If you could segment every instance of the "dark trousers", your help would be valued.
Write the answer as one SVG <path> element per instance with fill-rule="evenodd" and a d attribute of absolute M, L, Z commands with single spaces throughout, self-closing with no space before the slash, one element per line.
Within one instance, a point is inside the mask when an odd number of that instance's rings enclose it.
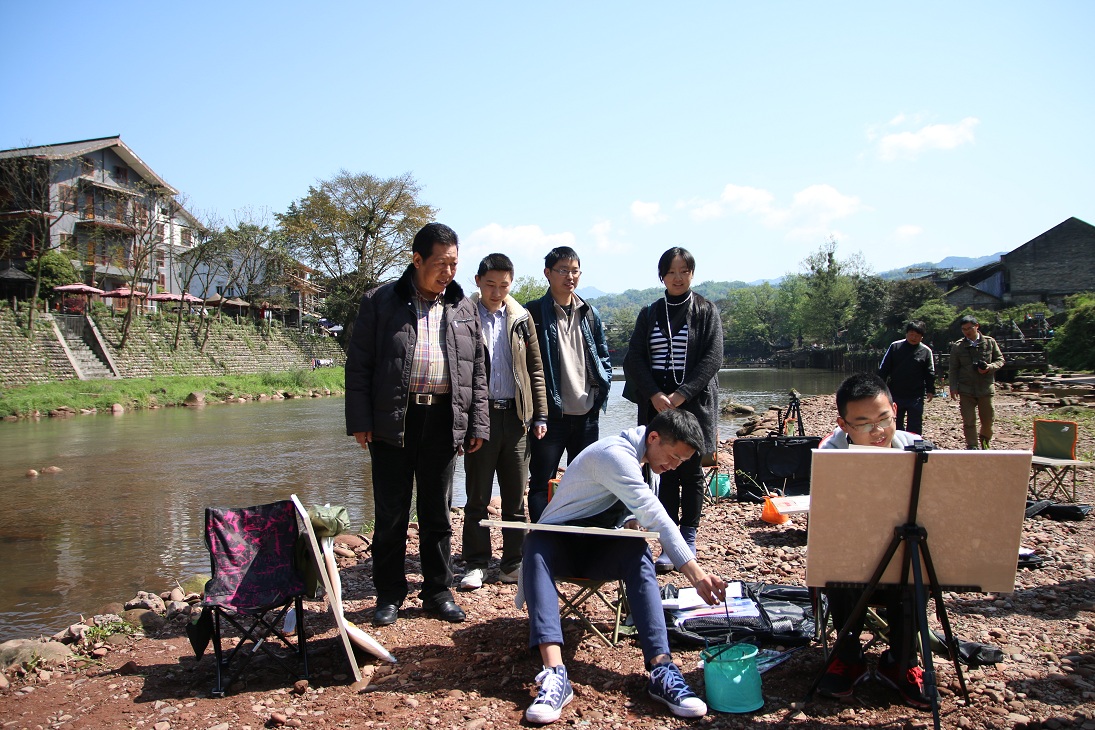
<path fill-rule="evenodd" d="M 705 489 L 701 464 L 702 454 L 698 452 L 675 469 L 662 473 L 659 478 L 658 497 L 671 519 L 682 527 L 698 528 L 702 514 L 702 509 Z"/>
<path fill-rule="evenodd" d="M 559 602 L 554 583 L 556 576 L 600 580 L 623 580 L 631 616 L 638 633 L 638 638 L 648 669 L 654 657 L 670 653 L 664 612 L 662 608 L 660 590 L 648 542 L 641 538 L 577 535 L 532 530 L 526 539 L 525 554 L 522 565 L 522 582 L 529 618 L 531 649 L 546 643 L 563 644 Z"/>
<path fill-rule="evenodd" d="M 597 441 L 599 436 L 599 411 L 595 408 L 588 413 L 581 415 L 565 415 L 559 419 L 549 419 L 546 434 L 543 439 L 533 439 L 530 443 L 530 476 L 528 500 L 529 516 L 532 522 L 537 522 L 548 504 L 548 481 L 555 476 L 565 449 L 569 464 L 584 448 Z"/>
<path fill-rule="evenodd" d="M 420 531 L 420 557 L 423 582 L 419 596 L 426 603 L 453 599 L 450 589 L 453 579 L 451 560 L 451 544 L 452 530 L 450 516 L 456 448 L 453 443 L 452 406 L 446 397 L 440 403 L 430 406 L 409 405 L 406 413 L 404 446 L 400 447 L 375 440 L 370 444 L 372 466 L 375 521 L 374 541 L 372 546 L 373 578 L 377 594 L 377 605 L 388 604 L 401 605 L 408 592 L 406 573 L 406 546 L 413 488 L 416 484 L 416 508 Z"/>
<path fill-rule="evenodd" d="M 467 497 L 462 539 L 462 553 L 468 569 L 486 569 L 491 557 L 491 536 L 489 528 L 479 526 L 479 522 L 487 517 L 487 506 L 491 498 L 494 479 L 497 473 L 501 500 L 502 519 L 509 521 L 525 521 L 524 491 L 528 476 L 529 457 L 527 453 L 525 427 L 512 404 L 510 408 L 502 410 L 491 408 L 490 413 L 490 439 L 478 450 L 465 456 L 464 461 Z M 520 567 L 524 537 L 522 530 L 506 529 L 501 531 L 503 539 L 501 570 L 508 573 Z"/>
<path fill-rule="evenodd" d="M 923 434 L 922 428 L 924 407 L 924 397 L 902 397 L 894 396 L 894 401 L 897 406 L 897 429 L 921 435 Z"/>
<path fill-rule="evenodd" d="M 912 587 L 880 586 L 869 600 L 871 604 L 885 605 L 888 628 L 888 640 L 894 659 L 903 662 L 902 666 L 910 666 L 915 663 L 917 634 L 915 629 L 914 598 Z M 862 593 L 861 588 L 827 588 L 826 594 L 834 628 L 839 631 L 850 617 Z M 850 630 L 852 637 L 841 649 L 838 655 L 843 661 L 849 661 L 858 656 L 861 651 L 859 637 L 863 630 L 864 622 L 862 617 Z"/>

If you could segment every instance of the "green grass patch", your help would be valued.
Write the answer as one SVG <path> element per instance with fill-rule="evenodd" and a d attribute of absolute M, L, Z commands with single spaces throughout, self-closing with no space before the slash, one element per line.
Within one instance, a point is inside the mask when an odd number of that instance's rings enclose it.
<path fill-rule="evenodd" d="M 148 378 L 110 379 L 81 381 L 73 380 L 11 388 L 0 393 L 0 416 L 11 415 L 25 417 L 37 411 L 43 415 L 62 406 L 83 409 L 109 410 L 114 403 L 119 403 L 129 411 L 156 406 L 181 405 L 189 393 L 196 392 L 205 393 L 210 399 L 223 399 L 229 397 L 256 397 L 262 393 L 286 392 L 298 397 L 314 390 L 327 389 L 341 394 L 344 387 L 344 369 L 338 366 L 313 370 L 304 369 L 256 374 L 205 376 L 164 376 Z"/>

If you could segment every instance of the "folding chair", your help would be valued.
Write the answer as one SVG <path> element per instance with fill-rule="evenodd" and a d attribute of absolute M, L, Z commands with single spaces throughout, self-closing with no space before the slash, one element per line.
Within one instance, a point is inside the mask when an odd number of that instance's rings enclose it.
<path fill-rule="evenodd" d="M 622 624 L 628 612 L 625 588 L 622 580 L 616 581 L 617 596 L 615 600 L 609 599 L 603 591 L 605 584 L 612 581 L 574 577 L 555 576 L 554 586 L 562 604 L 560 611 L 560 620 L 572 615 L 611 648 L 619 642 L 620 635 L 634 633 Z M 615 615 L 611 631 L 611 638 L 593 623 L 584 605 L 594 596 Z M 550 479 L 549 484 L 548 501 L 550 501 L 559 485 L 560 479 Z M 560 587 L 560 583 L 570 584 L 578 588 L 572 594 L 568 594 Z"/>
<path fill-rule="evenodd" d="M 216 662 L 216 681 L 212 693 L 215 697 L 223 697 L 228 686 L 237 679 L 259 649 L 292 676 L 309 678 L 303 608 L 304 582 L 294 563 L 294 549 L 298 534 L 297 514 L 293 502 L 285 500 L 268 504 L 243 508 L 206 508 L 206 542 L 211 555 L 212 577 L 207 583 L 202 603 L 203 613 L 211 609 L 213 616 L 212 638 Z M 287 647 L 297 652 L 302 669 L 300 676 L 266 641 L 273 636 Z M 222 648 L 222 618 L 242 634 L 238 643 L 226 657 Z M 278 627 L 290 606 L 295 606 L 297 642 L 295 647 Z M 234 670 L 229 669 L 238 654 L 241 658 Z M 249 641 L 253 645 L 245 651 Z"/>
<path fill-rule="evenodd" d="M 717 503 L 722 498 L 729 496 L 729 474 L 720 472 L 720 466 L 718 460 L 717 452 L 704 454 L 701 460 L 701 468 L 704 474 L 703 478 L 706 484 L 704 495 L 705 502 Z"/>
<path fill-rule="evenodd" d="M 616 581 L 617 597 L 612 601 L 603 591 L 607 581 L 570 577 L 555 577 L 555 589 L 561 601 L 560 618 L 562 619 L 572 615 L 599 638 L 609 647 L 615 646 L 619 641 L 621 634 L 631 634 L 623 624 L 624 617 L 629 613 L 624 585 L 622 581 Z M 594 623 L 585 604 L 595 597 L 612 612 L 614 617 L 611 630 L 611 638 Z M 560 582 L 575 585 L 578 589 L 569 595 L 559 586 Z"/>
<path fill-rule="evenodd" d="M 1032 463 L 1032 472 L 1029 484 L 1029 491 L 1034 499 L 1053 499 L 1055 495 L 1060 494 L 1064 501 L 1076 502 L 1076 468 L 1090 468 L 1093 463 L 1076 459 L 1076 446 L 1078 439 L 1078 426 L 1077 422 L 1045 419 L 1035 419 L 1034 424 L 1034 441 Z M 1039 486 L 1038 479 L 1044 473 L 1048 478 L 1044 485 Z M 1065 482 L 1070 475 L 1070 482 Z"/>

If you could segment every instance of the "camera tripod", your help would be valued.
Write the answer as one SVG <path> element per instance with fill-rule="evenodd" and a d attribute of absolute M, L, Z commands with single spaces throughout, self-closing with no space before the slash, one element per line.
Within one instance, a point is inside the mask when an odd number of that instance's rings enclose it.
<path fill-rule="evenodd" d="M 780 435 L 785 436 L 806 436 L 802 415 L 800 408 L 800 395 L 797 390 L 792 388 L 789 393 L 789 402 L 785 413 L 783 410 L 778 411 L 778 430 Z M 798 434 L 793 433 L 797 423 Z"/>

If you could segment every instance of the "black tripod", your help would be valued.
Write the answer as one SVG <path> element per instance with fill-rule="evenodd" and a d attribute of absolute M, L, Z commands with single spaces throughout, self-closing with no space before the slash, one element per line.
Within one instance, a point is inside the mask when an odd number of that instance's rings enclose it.
<path fill-rule="evenodd" d="M 942 592 L 934 567 L 927 541 L 927 530 L 916 523 L 923 468 L 928 459 L 931 446 L 919 441 L 905 450 L 915 452 L 916 458 L 907 521 L 894 528 L 894 536 L 845 624 L 841 627 L 827 660 L 809 689 L 806 700 L 810 700 L 831 665 L 837 657 L 839 648 L 848 641 L 858 642 L 859 637 L 852 634 L 852 627 L 860 625 L 871 597 L 899 548 L 904 544 L 899 587 L 908 588 L 911 567 L 914 602 L 914 625 L 919 635 L 923 666 L 924 692 L 931 705 L 935 730 L 940 729 L 939 700 L 931 648 L 921 556 L 928 576 L 928 585 L 936 605 L 936 615 L 943 627 L 945 644 L 950 654 L 967 706 L 970 701 L 963 673 L 959 664 L 958 643 L 953 634 L 943 601 Z M 979 590 L 979 587 L 962 586 L 962 590 Z M 909 658 L 899 656 L 899 662 Z"/>
<path fill-rule="evenodd" d="M 789 402 L 785 414 L 783 410 L 777 411 L 778 415 L 778 431 L 781 436 L 794 436 L 794 433 L 787 433 L 785 430 L 785 425 L 793 428 L 797 421 L 798 435 L 803 437 L 806 433 L 800 407 L 800 395 L 797 390 L 791 388 L 789 395 Z"/>

